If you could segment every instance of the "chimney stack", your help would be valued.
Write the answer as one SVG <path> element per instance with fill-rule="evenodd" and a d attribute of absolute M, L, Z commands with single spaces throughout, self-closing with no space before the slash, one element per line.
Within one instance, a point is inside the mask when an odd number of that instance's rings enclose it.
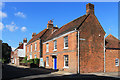
<path fill-rule="evenodd" d="M 86 6 L 86 14 L 94 14 L 94 5 L 90 3 L 89 2 Z"/>
<path fill-rule="evenodd" d="M 19 42 L 19 46 L 22 45 L 22 42 Z"/>
<path fill-rule="evenodd" d="M 27 43 L 27 38 L 24 38 L 23 43 Z"/>
<path fill-rule="evenodd" d="M 52 29 L 53 25 L 53 21 L 51 19 L 49 22 L 48 20 L 47 29 Z"/>
<path fill-rule="evenodd" d="M 36 37 L 36 33 L 32 33 L 32 39 L 35 35 Z"/>

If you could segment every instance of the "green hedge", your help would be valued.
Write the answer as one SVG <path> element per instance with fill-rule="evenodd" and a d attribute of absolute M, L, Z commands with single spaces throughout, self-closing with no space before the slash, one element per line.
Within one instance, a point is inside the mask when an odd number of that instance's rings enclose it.
<path fill-rule="evenodd" d="M 31 64 L 32 63 L 34 63 L 34 59 L 30 59 L 26 61 Z"/>
<path fill-rule="evenodd" d="M 34 60 L 34 64 L 39 64 L 39 60 L 41 59 L 35 58 Z"/>

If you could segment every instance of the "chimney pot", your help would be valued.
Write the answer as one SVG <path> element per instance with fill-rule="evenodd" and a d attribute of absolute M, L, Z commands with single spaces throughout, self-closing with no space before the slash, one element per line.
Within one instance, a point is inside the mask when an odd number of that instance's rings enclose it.
<path fill-rule="evenodd" d="M 23 43 L 27 43 L 27 38 L 24 38 Z"/>
<path fill-rule="evenodd" d="M 94 4 L 88 3 L 86 6 L 86 14 L 94 14 Z"/>
<path fill-rule="evenodd" d="M 47 29 L 52 29 L 53 27 L 53 21 L 51 19 L 49 22 L 48 20 Z"/>
<path fill-rule="evenodd" d="M 32 39 L 35 35 L 36 37 L 36 33 L 32 33 Z"/>

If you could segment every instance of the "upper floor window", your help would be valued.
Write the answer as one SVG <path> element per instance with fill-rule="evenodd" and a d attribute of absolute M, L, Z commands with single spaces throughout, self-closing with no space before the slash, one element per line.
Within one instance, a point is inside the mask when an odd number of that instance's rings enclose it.
<path fill-rule="evenodd" d="M 68 36 L 64 37 L 64 49 L 67 49 L 68 47 Z"/>
<path fill-rule="evenodd" d="M 55 40 L 54 43 L 54 50 L 57 50 L 57 40 Z"/>
<path fill-rule="evenodd" d="M 37 43 L 35 43 L 35 52 L 37 49 Z"/>
<path fill-rule="evenodd" d="M 46 57 L 46 66 L 49 66 L 49 57 Z"/>
<path fill-rule="evenodd" d="M 115 66 L 119 66 L 119 59 L 117 57 L 115 60 Z"/>
<path fill-rule="evenodd" d="M 64 55 L 64 68 L 68 68 L 68 63 L 69 59 L 68 61 L 68 55 Z"/>
<path fill-rule="evenodd" d="M 47 42 L 46 47 L 46 52 L 49 52 L 49 44 Z"/>
<path fill-rule="evenodd" d="M 31 53 L 32 51 L 32 43 L 31 45 Z"/>
<path fill-rule="evenodd" d="M 27 46 L 27 52 L 29 52 L 29 46 Z"/>

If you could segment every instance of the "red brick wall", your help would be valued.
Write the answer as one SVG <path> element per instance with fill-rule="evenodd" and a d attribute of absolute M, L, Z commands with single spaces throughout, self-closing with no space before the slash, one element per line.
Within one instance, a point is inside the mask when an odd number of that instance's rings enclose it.
<path fill-rule="evenodd" d="M 95 15 L 90 14 L 83 24 L 82 25 L 80 29 L 80 38 L 86 39 L 84 40 L 80 40 L 80 71 L 81 73 L 96 72 L 103 72 L 104 68 L 104 35 L 105 35 L 104 31 L 99 23 L 99 22 L 95 16 Z M 100 37 L 99 35 L 100 33 Z"/>
<path fill-rule="evenodd" d="M 120 71 L 118 66 L 115 66 L 115 59 L 118 58 L 119 58 L 120 61 L 120 57 L 118 55 L 119 52 L 117 51 L 120 51 L 120 50 L 118 50 L 106 49 L 106 54 L 105 52 L 106 56 L 106 59 L 105 57 L 106 61 L 106 65 L 105 69 L 106 67 L 106 72 L 116 72 Z"/>
<path fill-rule="evenodd" d="M 35 56 L 34 56 L 36 53 L 38 59 L 39 57 L 40 59 L 40 51 L 39 53 L 40 49 L 40 43 L 39 45 L 40 40 L 37 40 L 27 45 L 26 48 L 26 53 L 28 57 L 28 59 L 30 59 L 30 55 L 29 55 L 31 52 L 31 45 L 32 43 L 32 58 L 33 60 Z M 37 43 L 37 48 L 35 52 L 35 49 L 35 43 Z M 29 51 L 27 53 L 27 46 L 29 47 Z"/>
<path fill-rule="evenodd" d="M 77 50 L 76 52 L 77 41 L 76 43 L 77 39 L 76 38 L 77 32 L 75 32 L 73 33 L 68 34 L 68 49 L 64 49 L 64 38 L 66 35 L 62 37 L 56 39 L 57 41 L 57 51 L 54 52 L 53 49 L 54 51 L 54 40 L 49 42 L 48 41 L 49 45 L 49 51 L 50 52 L 46 53 L 46 43 L 44 44 L 43 45 L 43 59 L 46 64 L 46 57 L 49 57 L 49 67 L 46 68 L 53 68 L 53 62 L 52 55 L 49 55 L 53 53 L 58 53 L 57 56 L 57 69 L 66 71 L 71 72 L 75 72 L 76 74 L 77 70 L 77 55 L 76 57 Z M 63 68 L 64 66 L 64 55 L 68 55 L 69 57 L 69 62 L 68 65 L 69 63 L 69 68 Z M 64 51 L 70 51 L 68 52 L 62 52 Z"/>

